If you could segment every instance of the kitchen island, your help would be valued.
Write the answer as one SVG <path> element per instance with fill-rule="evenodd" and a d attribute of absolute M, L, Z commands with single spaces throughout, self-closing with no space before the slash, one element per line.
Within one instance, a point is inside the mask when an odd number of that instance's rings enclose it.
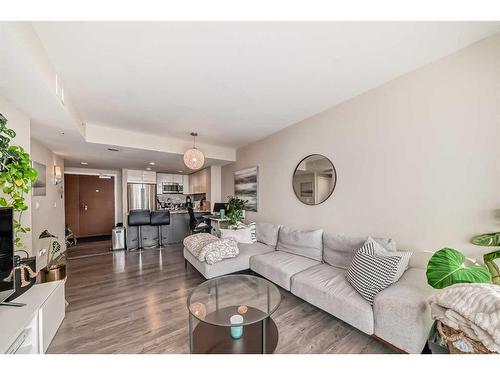
<path fill-rule="evenodd" d="M 170 224 L 162 226 L 162 244 L 166 245 L 182 243 L 185 237 L 190 234 L 190 229 L 189 224 L 190 220 L 188 211 L 184 209 L 180 209 L 176 210 L 165 210 L 170 212 Z M 153 247 L 158 246 L 159 240 L 159 235 L 158 226 L 144 225 L 141 229 L 143 248 Z M 134 249 L 138 248 L 138 231 L 137 227 L 131 226 L 127 226 L 127 249 Z M 194 210 L 195 217 L 200 220 L 204 215 L 208 215 L 210 211 L 202 210 Z"/>
<path fill-rule="evenodd" d="M 163 230 L 163 234 L 164 244 L 172 244 L 181 243 L 185 237 L 187 237 L 190 233 L 190 229 L 189 224 L 190 220 L 188 210 L 174 210 L 170 211 L 170 225 L 164 226 L 162 230 Z M 194 210 L 195 217 L 200 220 L 204 215 L 208 215 L 209 211 Z"/>

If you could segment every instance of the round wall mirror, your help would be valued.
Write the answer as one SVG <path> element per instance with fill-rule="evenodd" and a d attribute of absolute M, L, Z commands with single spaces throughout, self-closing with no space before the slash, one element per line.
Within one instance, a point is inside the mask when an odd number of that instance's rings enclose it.
<path fill-rule="evenodd" d="M 325 156 L 318 154 L 313 154 L 306 157 L 300 161 L 295 169 L 292 182 L 294 191 L 298 199 L 302 202 L 309 205 L 316 205 L 320 204 L 329 198 L 335 187 L 337 178 L 335 168 L 332 162 Z"/>

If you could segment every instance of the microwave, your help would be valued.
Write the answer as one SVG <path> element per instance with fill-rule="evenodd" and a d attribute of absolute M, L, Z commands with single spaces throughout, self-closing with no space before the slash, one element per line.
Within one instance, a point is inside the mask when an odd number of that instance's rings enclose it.
<path fill-rule="evenodd" d="M 183 186 L 182 184 L 174 183 L 164 183 L 162 186 L 162 193 L 165 194 L 182 194 L 183 192 Z"/>

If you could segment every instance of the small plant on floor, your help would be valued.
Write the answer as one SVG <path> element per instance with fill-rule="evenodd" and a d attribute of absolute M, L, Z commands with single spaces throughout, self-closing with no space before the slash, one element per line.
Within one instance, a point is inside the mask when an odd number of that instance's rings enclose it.
<path fill-rule="evenodd" d="M 22 147 L 9 145 L 16 135 L 15 131 L 7 127 L 7 121 L 5 117 L 0 114 L 0 185 L 5 196 L 0 197 L 0 207 L 12 207 L 17 215 L 13 222 L 14 230 L 14 245 L 17 250 L 26 249 L 26 245 L 22 242 L 21 238 L 22 234 L 28 233 L 31 228 L 22 225 L 22 213 L 28 210 L 25 200 L 25 194 L 28 194 L 31 189 L 32 184 L 36 181 L 37 173 L 35 169 L 31 167 L 30 155 Z"/>
<path fill-rule="evenodd" d="M 40 234 L 39 239 L 49 239 L 49 245 L 47 251 L 47 264 L 46 269 L 48 270 L 57 268 L 64 265 L 65 259 L 65 254 L 61 252 L 61 246 L 56 235 L 51 234 L 48 230 L 45 230 Z"/>
<path fill-rule="evenodd" d="M 235 226 L 243 220 L 243 211 L 245 208 L 248 201 L 235 196 L 229 196 L 228 199 L 227 209 L 227 213 L 228 223 L 230 227 Z"/>

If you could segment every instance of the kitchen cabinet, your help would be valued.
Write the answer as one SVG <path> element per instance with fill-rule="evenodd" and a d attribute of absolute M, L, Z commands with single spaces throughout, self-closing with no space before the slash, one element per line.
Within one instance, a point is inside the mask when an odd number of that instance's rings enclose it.
<path fill-rule="evenodd" d="M 194 173 L 190 175 L 189 182 L 189 190 L 191 194 L 197 193 L 196 192 L 196 188 L 198 179 L 196 173 Z"/>
<path fill-rule="evenodd" d="M 156 179 L 157 189 L 157 194 L 162 194 L 163 192 L 163 185 L 166 184 L 176 184 L 187 186 L 184 182 L 184 177 L 188 177 L 183 175 L 179 174 L 157 173 Z M 185 190 L 183 194 L 186 194 Z"/>
<path fill-rule="evenodd" d="M 155 184 L 157 183 L 156 172 L 152 171 L 134 170 L 125 170 L 126 174 L 126 182 L 129 183 L 148 183 Z"/>
<path fill-rule="evenodd" d="M 183 183 L 183 175 L 175 174 L 174 175 L 173 173 L 172 178 L 173 183 L 178 183 L 176 184 L 182 185 Z"/>
<path fill-rule="evenodd" d="M 162 194 L 163 192 L 163 184 L 168 184 L 169 182 L 169 174 L 163 173 L 157 173 L 157 194 Z"/>
<path fill-rule="evenodd" d="M 183 180 L 182 185 L 183 183 L 184 194 L 190 194 L 192 193 L 190 189 L 189 182 L 189 175 L 183 175 Z"/>
<path fill-rule="evenodd" d="M 143 183 L 149 183 L 156 184 L 156 172 L 152 171 L 143 171 Z"/>
<path fill-rule="evenodd" d="M 190 221 L 189 213 L 171 213 L 171 218 L 170 225 L 163 226 L 163 240 L 165 244 L 173 244 L 182 243 L 185 237 L 189 236 L 191 233 L 189 225 Z M 197 220 L 201 219 L 203 215 L 209 214 L 209 212 L 196 212 L 195 216 Z"/>
<path fill-rule="evenodd" d="M 142 183 L 142 179 L 143 177 L 142 172 L 144 171 L 136 170 L 126 170 L 126 182 L 129 183 Z"/>
<path fill-rule="evenodd" d="M 194 173 L 189 176 L 189 190 L 191 194 L 206 193 L 208 198 L 210 191 L 210 169 L 206 168 Z"/>

